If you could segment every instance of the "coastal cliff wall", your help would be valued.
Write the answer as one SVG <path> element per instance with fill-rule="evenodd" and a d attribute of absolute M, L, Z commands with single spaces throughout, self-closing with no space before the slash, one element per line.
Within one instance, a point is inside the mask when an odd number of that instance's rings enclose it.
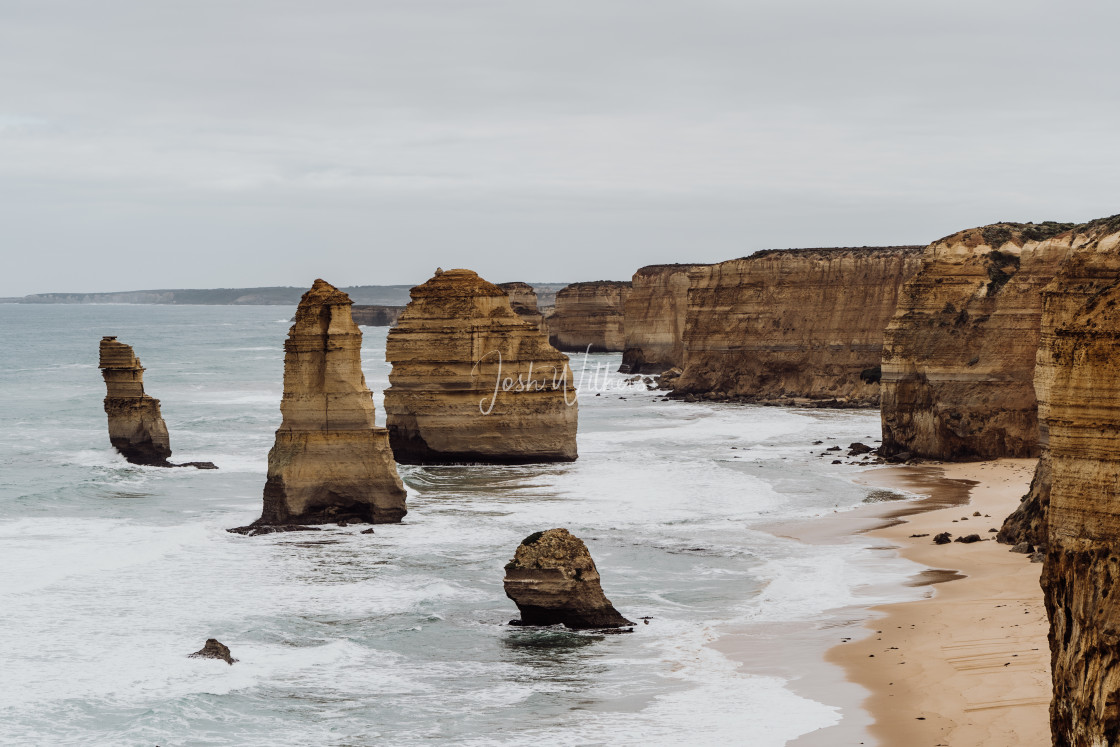
<path fill-rule="evenodd" d="M 1047 552 L 1042 578 L 1050 624 L 1050 641 L 1054 696 L 1051 706 L 1052 743 L 1080 747 L 1120 744 L 1120 549 L 1120 379 L 1120 215 L 1078 227 L 1067 238 L 1074 251 L 1044 293 L 1042 331 L 1036 375 L 1044 410 L 1051 469 Z"/>
<path fill-rule="evenodd" d="M 1050 222 L 1039 224 L 1002 223 L 962 231 L 931 244 L 924 252 L 920 271 L 904 286 L 896 313 L 885 330 L 882 368 L 883 454 L 909 453 L 930 458 L 956 459 L 1036 456 L 1039 452 L 1039 434 L 1034 379 L 1035 359 L 1039 341 L 1043 288 L 1051 281 L 1072 246 L 1066 233 L 1073 225 Z"/>
<path fill-rule="evenodd" d="M 557 293 L 554 311 L 547 317 L 549 343 L 559 350 L 569 352 L 583 352 L 590 346 L 591 352 L 623 351 L 626 343 L 625 336 L 624 306 L 631 291 L 631 283 L 627 281 L 593 281 L 570 284 Z"/>
<path fill-rule="evenodd" d="M 659 373 L 674 367 L 682 367 L 684 360 L 684 332 L 688 309 L 689 271 L 704 265 L 688 264 L 646 266 L 639 269 L 633 276 L 632 289 L 624 304 L 624 320 L 625 348 L 620 371 L 624 373 Z"/>
<path fill-rule="evenodd" d="M 701 395 L 708 398 L 791 403 L 800 397 L 841 406 L 874 406 L 879 400 L 878 368 L 880 364 L 884 329 L 893 314 L 902 284 L 919 269 L 921 246 L 900 247 L 775 250 L 760 252 L 745 258 L 694 268 L 691 272 L 684 340 L 684 367 L 673 396 Z"/>

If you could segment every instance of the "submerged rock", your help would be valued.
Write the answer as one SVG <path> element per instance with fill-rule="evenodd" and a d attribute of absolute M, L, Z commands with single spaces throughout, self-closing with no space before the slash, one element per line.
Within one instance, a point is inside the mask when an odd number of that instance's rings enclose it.
<path fill-rule="evenodd" d="M 405 514 L 405 492 L 389 447 L 387 430 L 376 426 L 372 395 L 366 385 L 360 362 L 361 332 L 350 316 L 351 299 L 344 293 L 320 278 L 302 298 L 285 345 L 284 394 L 280 409 L 284 417 L 269 455 L 262 516 L 250 526 L 229 530 L 237 533 L 256 534 L 313 524 L 346 522 L 384 523 L 399 522 Z"/>
<path fill-rule="evenodd" d="M 542 331 L 527 323 L 513 311 L 508 293 L 469 270 L 454 269 L 441 272 L 411 291 L 412 300 L 387 338 L 386 358 L 393 366 L 384 400 L 390 442 L 397 461 L 405 464 L 565 462 L 577 459 L 576 431 L 578 412 L 577 394 L 566 355 L 553 348 Z"/>
<path fill-rule="evenodd" d="M 602 591 L 598 571 L 584 543 L 565 529 L 558 528 L 530 535 L 517 548 L 514 559 L 507 564 L 504 585 L 506 595 L 516 603 L 521 613 L 520 625 L 547 625 L 562 624 L 571 629 L 616 628 L 635 624 L 619 614 Z"/>
<path fill-rule="evenodd" d="M 232 658 L 229 648 L 215 639 L 212 638 L 207 640 L 203 648 L 198 651 L 188 655 L 188 658 L 203 658 L 220 659 L 231 665 L 239 660 Z"/>

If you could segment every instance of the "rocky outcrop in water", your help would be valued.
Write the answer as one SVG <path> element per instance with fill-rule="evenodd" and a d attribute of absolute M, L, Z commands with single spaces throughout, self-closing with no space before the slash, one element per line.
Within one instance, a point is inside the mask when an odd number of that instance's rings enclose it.
<path fill-rule="evenodd" d="M 531 284 L 521 282 L 498 283 L 498 287 L 505 291 L 509 295 L 511 307 L 515 313 L 526 322 L 539 329 L 544 330 L 544 317 L 538 308 L 537 293 Z"/>
<path fill-rule="evenodd" d="M 924 253 L 921 270 L 905 286 L 896 312 L 885 333 L 882 374 L 883 455 L 905 452 L 928 458 L 955 459 L 1035 456 L 1039 453 L 1037 407 L 1033 381 L 1042 305 L 1041 293 L 1071 249 L 1069 240 L 1059 235 L 1073 226 L 1051 222 L 1039 224 L 997 224 L 963 231 L 931 244 Z"/>
<path fill-rule="evenodd" d="M 549 342 L 559 350 L 570 352 L 584 352 L 590 347 L 591 352 L 622 351 L 626 346 L 624 308 L 631 289 L 631 283 L 627 281 L 594 281 L 570 284 L 556 294 L 555 308 L 547 320 Z"/>
<path fill-rule="evenodd" d="M 547 625 L 562 624 L 572 629 L 617 628 L 634 624 L 620 615 L 603 593 L 597 568 L 584 543 L 565 529 L 558 528 L 532 534 L 518 546 L 514 558 L 505 567 L 504 589 L 508 597 L 515 602 L 521 614 L 520 625 Z"/>
<path fill-rule="evenodd" d="M 683 372 L 676 384 L 674 395 L 787 404 L 806 402 L 836 406 L 873 406 L 879 402 L 879 375 L 884 327 L 894 312 L 901 285 L 919 269 L 921 247 L 764 250 L 748 257 L 696 268 L 690 272 Z"/>
<path fill-rule="evenodd" d="M 479 462 L 484 463 L 562 462 L 576 459 L 577 400 L 567 357 L 550 346 L 543 332 L 527 323 L 512 310 L 508 293 L 469 270 L 438 271 L 432 279 L 412 289 L 412 301 L 387 339 L 386 358 L 393 366 L 384 400 L 391 445 L 398 461 L 410 464 Z"/>
<path fill-rule="evenodd" d="M 361 305 L 352 305 L 351 312 L 353 320 L 358 326 L 394 326 L 405 306 Z"/>
<path fill-rule="evenodd" d="M 167 461 L 171 454 L 168 431 L 161 414 L 159 401 L 144 392 L 143 381 L 144 368 L 130 346 L 118 341 L 115 336 L 106 336 L 101 339 L 99 350 L 99 367 L 106 385 L 107 392 L 104 402 L 111 444 L 131 463 L 150 466 L 173 466 Z"/>
<path fill-rule="evenodd" d="M 362 333 L 351 318 L 349 296 L 320 278 L 302 298 L 285 344 L 284 392 L 281 407 L 283 419 L 269 457 L 262 516 L 254 524 L 231 531 L 256 534 L 333 522 L 386 523 L 399 522 L 405 514 L 405 491 L 389 448 L 388 431 L 375 425 L 374 403 L 362 372 L 360 354 Z"/>
<path fill-rule="evenodd" d="M 1050 641 L 1054 698 L 1050 709 L 1054 744 L 1081 747 L 1120 744 L 1120 593 L 1120 504 L 1115 487 L 1120 483 L 1120 337 L 1120 216 L 1077 227 L 1063 238 L 1073 251 L 1043 295 L 1042 332 L 1035 376 L 1044 405 L 1043 420 L 1047 435 L 1051 477 L 1048 513 L 1048 547 L 1041 579 L 1051 626 Z"/>
<path fill-rule="evenodd" d="M 212 638 L 207 640 L 203 648 L 198 651 L 188 655 L 188 658 L 202 658 L 219 659 L 231 665 L 239 660 L 232 658 L 230 649 L 215 639 Z"/>
<path fill-rule="evenodd" d="M 633 275 L 632 289 L 625 302 L 624 313 L 625 347 L 620 372 L 636 374 L 661 373 L 669 369 L 682 366 L 684 362 L 684 335 L 688 306 L 689 272 L 700 265 L 686 264 L 654 265 L 641 268 Z"/>

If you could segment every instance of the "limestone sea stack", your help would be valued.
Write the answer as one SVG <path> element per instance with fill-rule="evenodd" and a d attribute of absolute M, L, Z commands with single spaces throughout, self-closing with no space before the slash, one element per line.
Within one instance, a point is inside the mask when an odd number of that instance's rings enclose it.
<path fill-rule="evenodd" d="M 919 269 L 921 246 L 836 248 L 759 251 L 748 257 L 695 268 L 690 272 L 683 372 L 675 385 L 674 396 L 695 396 L 709 399 L 837 406 L 873 406 L 878 404 L 883 331 L 894 312 L 902 284 Z"/>
<path fill-rule="evenodd" d="M 1048 547 L 1041 579 L 1051 626 L 1049 637 L 1054 695 L 1051 707 L 1052 744 L 1084 747 L 1120 744 L 1120 565 L 1120 377 L 1120 215 L 1074 228 L 1068 238 L 1075 249 L 1044 294 L 1042 333 L 1036 375 L 1045 397 L 1051 477 L 1048 523 Z"/>
<path fill-rule="evenodd" d="M 389 389 L 385 393 L 386 424 L 396 461 L 409 464 L 465 463 L 469 462 L 508 464 L 573 461 L 577 457 L 576 434 L 578 405 L 567 356 L 552 348 L 543 332 L 525 321 L 512 310 L 508 293 L 467 269 L 444 270 L 411 291 L 412 300 L 387 338 L 386 357 L 392 364 Z"/>
<path fill-rule="evenodd" d="M 538 307 L 538 300 L 536 292 L 532 285 L 524 282 L 510 282 L 498 284 L 498 287 L 505 291 L 509 296 L 512 310 L 526 322 L 538 328 L 543 330 L 544 317 Z"/>
<path fill-rule="evenodd" d="M 571 629 L 617 628 L 634 624 L 620 615 L 603 593 L 597 568 L 584 543 L 563 527 L 532 534 L 519 545 L 512 560 L 505 567 L 504 589 L 508 597 L 515 602 L 521 614 L 520 625 L 547 625 L 562 624 Z"/>
<path fill-rule="evenodd" d="M 405 514 L 405 491 L 390 450 L 387 431 L 375 425 L 374 403 L 361 368 L 360 351 L 362 334 L 351 316 L 351 301 L 347 294 L 319 278 L 301 300 L 285 346 L 284 391 L 281 407 L 283 419 L 269 455 L 262 517 L 251 525 L 230 531 L 252 534 L 331 522 L 398 523 Z"/>
<path fill-rule="evenodd" d="M 689 271 L 704 265 L 686 264 L 648 266 L 639 269 L 633 276 L 632 289 L 625 302 L 624 309 L 625 347 L 620 372 L 635 374 L 659 374 L 674 367 L 679 368 L 684 365 L 684 333 L 688 307 Z"/>
<path fill-rule="evenodd" d="M 621 351 L 625 348 L 624 307 L 631 290 L 630 281 L 595 281 L 574 283 L 557 292 L 554 310 L 547 320 L 550 343 L 559 350 L 569 352 L 585 352 L 590 347 L 590 352 L 604 352 Z"/>
<path fill-rule="evenodd" d="M 920 271 L 905 285 L 897 310 L 886 329 L 882 373 L 882 454 L 887 455 L 903 452 L 936 459 L 1027 457 L 1040 453 L 1034 374 L 1042 305 L 1041 292 L 1070 251 L 1069 224 L 1048 222 L 1037 224 L 1002 223 L 962 231 L 931 244 L 924 252 Z"/>
<path fill-rule="evenodd" d="M 111 444 L 131 463 L 150 466 L 173 467 L 167 460 L 171 455 L 168 430 L 161 414 L 159 401 L 144 392 L 143 381 L 144 368 L 130 346 L 118 341 L 115 336 L 105 336 L 100 340 L 99 363 L 107 391 L 103 406 L 108 417 L 108 427 Z"/>

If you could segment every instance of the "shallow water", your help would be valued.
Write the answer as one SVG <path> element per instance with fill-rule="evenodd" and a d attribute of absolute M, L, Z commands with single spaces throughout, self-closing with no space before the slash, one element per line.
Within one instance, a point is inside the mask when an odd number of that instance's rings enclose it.
<path fill-rule="evenodd" d="M 869 440 L 878 430 L 878 414 L 668 402 L 615 374 L 620 355 L 572 356 L 576 379 L 611 384 L 607 391 L 580 391 L 579 461 L 567 465 L 400 468 L 409 491 L 406 521 L 361 536 L 362 527 L 248 538 L 225 532 L 259 516 L 268 449 L 280 418 L 283 343 L 294 308 L 284 307 L 0 306 L 0 637 L 8 643 L 0 695 L 0 742 L 29 744 L 210 745 L 519 744 L 777 744 L 840 719 L 836 708 L 799 697 L 781 677 L 751 674 L 706 645 L 730 627 L 823 620 L 845 608 L 881 602 L 915 567 L 873 549 L 873 540 L 814 546 L 776 537 L 751 527 L 859 506 L 873 490 L 850 482 L 855 468 L 815 456 L 826 446 Z M 502 592 L 502 568 L 523 536 L 562 525 L 586 541 L 602 574 L 605 592 L 627 618 L 652 617 L 628 636 L 508 627 L 517 610 Z M 214 460 L 218 472 L 129 466 L 108 446 L 96 347 L 105 333 L 133 346 L 146 367 L 146 391 L 161 400 L 176 461 Z M 382 420 L 381 391 L 388 385 L 384 328 L 364 328 L 363 362 Z M 239 664 L 185 658 L 210 636 L 229 644 Z"/>

